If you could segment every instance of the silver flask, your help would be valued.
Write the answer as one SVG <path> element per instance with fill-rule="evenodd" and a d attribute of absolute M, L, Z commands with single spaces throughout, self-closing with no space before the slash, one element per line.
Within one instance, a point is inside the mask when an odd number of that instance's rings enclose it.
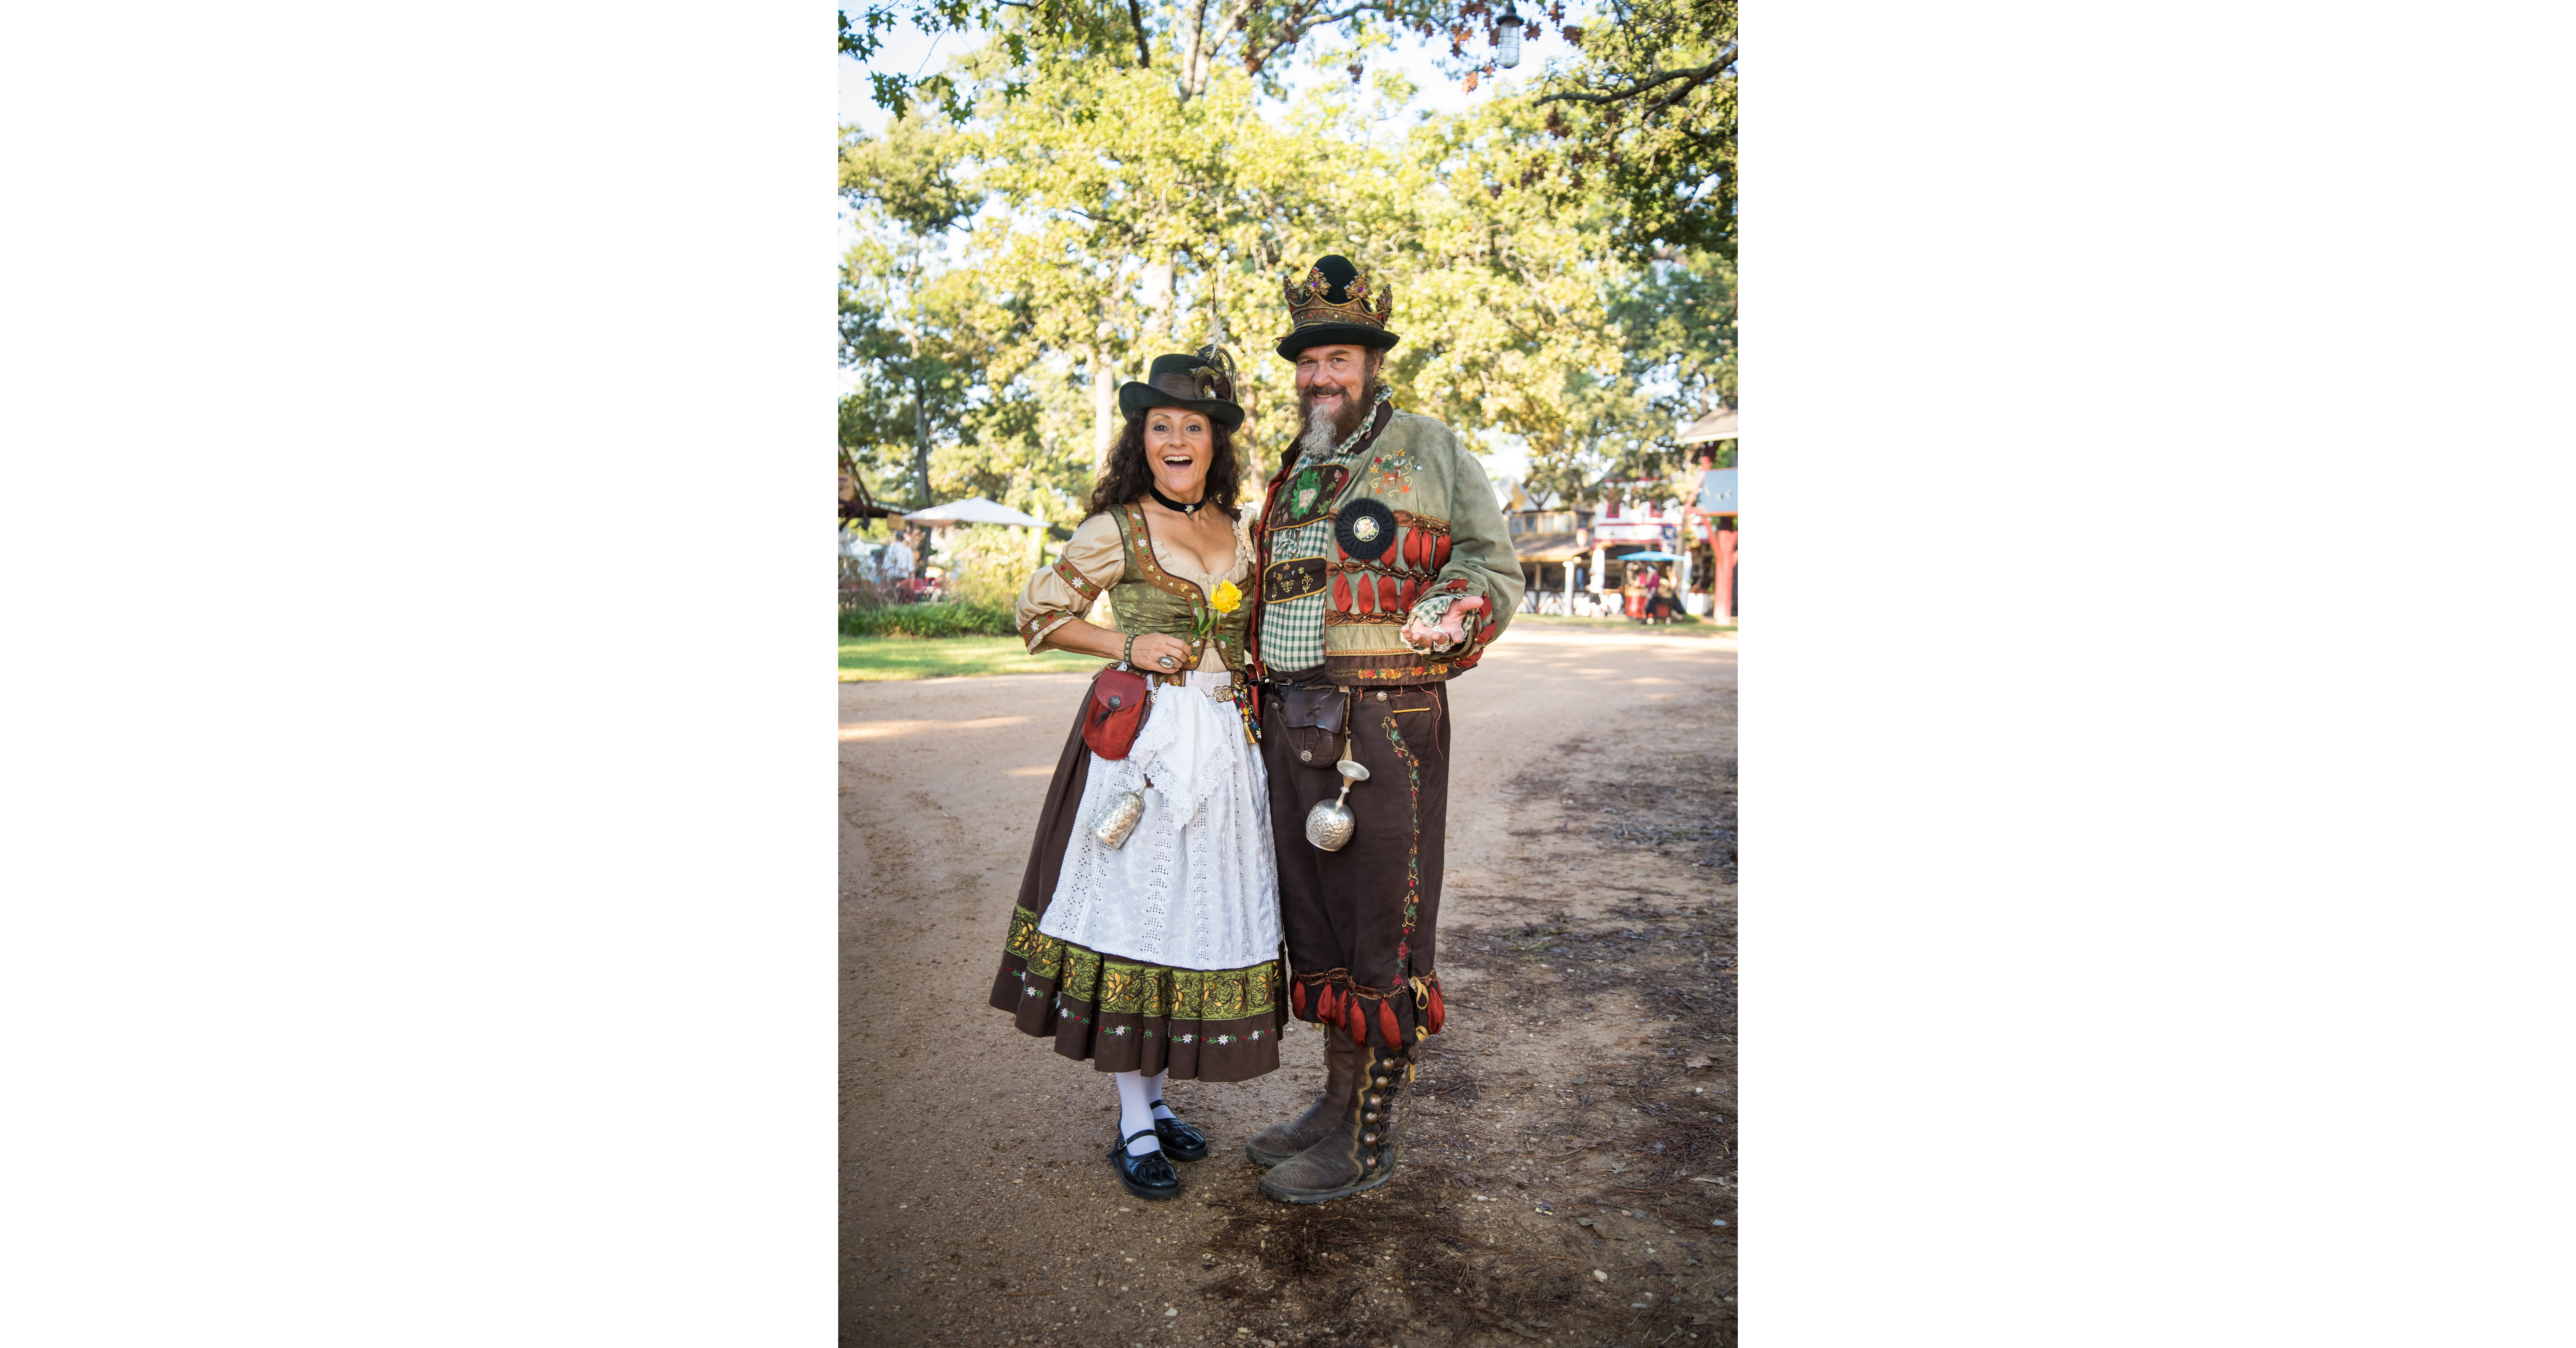
<path fill-rule="evenodd" d="M 1142 816 L 1144 804 L 1141 794 L 1133 789 L 1113 795 L 1102 805 L 1092 824 L 1092 835 L 1101 846 L 1111 850 L 1122 849 Z"/>

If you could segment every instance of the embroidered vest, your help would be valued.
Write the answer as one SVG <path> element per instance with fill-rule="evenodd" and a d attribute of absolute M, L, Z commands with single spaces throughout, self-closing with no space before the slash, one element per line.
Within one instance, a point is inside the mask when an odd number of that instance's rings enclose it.
<path fill-rule="evenodd" d="M 1196 618 L 1211 611 L 1209 597 L 1194 583 L 1160 568 L 1155 558 L 1141 504 L 1130 504 L 1108 512 L 1120 532 L 1123 553 L 1122 580 L 1108 591 L 1118 630 L 1126 634 L 1165 633 L 1189 642 L 1190 653 L 1182 671 L 1161 677 L 1175 683 L 1202 662 L 1207 643 L 1195 636 Z M 1244 670 L 1245 640 L 1252 607 L 1246 595 L 1231 613 L 1218 614 L 1211 636 L 1224 667 L 1239 677 Z"/>

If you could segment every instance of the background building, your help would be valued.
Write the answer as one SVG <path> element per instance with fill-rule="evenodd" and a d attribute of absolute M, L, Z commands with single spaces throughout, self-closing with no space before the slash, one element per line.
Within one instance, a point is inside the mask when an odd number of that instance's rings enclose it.
<path fill-rule="evenodd" d="M 1694 543 L 1705 540 L 1711 558 L 1709 615 L 1720 622 L 1735 622 L 1740 612 L 1737 457 L 1737 409 L 1714 409 L 1689 426 L 1678 439 L 1686 447 L 1704 447 L 1699 459 L 1697 498 L 1685 512 Z"/>

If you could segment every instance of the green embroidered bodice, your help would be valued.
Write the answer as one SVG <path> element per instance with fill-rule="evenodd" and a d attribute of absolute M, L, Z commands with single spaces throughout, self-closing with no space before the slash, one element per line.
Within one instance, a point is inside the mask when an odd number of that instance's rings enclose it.
<path fill-rule="evenodd" d="M 1188 641 L 1191 650 L 1182 674 L 1198 667 L 1204 658 L 1206 643 L 1195 636 L 1199 615 L 1211 611 L 1210 599 L 1197 584 L 1164 570 L 1156 561 L 1141 504 L 1131 504 L 1108 512 L 1118 529 L 1124 554 L 1121 580 L 1107 591 L 1119 632 L 1127 634 L 1165 633 Z M 1244 667 L 1245 643 L 1252 607 L 1248 593 L 1240 597 L 1233 612 L 1217 614 L 1211 638 L 1224 668 L 1240 676 Z M 1165 676 L 1177 682 L 1181 674 Z"/>

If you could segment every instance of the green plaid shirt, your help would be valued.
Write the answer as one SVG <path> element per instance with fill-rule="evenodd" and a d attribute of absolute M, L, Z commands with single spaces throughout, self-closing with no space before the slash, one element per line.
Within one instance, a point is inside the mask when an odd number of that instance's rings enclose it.
<path fill-rule="evenodd" d="M 1324 627 L 1330 587 L 1296 598 L 1263 606 L 1259 636 L 1261 660 L 1268 670 L 1295 674 L 1323 663 L 1325 656 Z M 1330 558 L 1333 552 L 1333 519 L 1329 516 L 1270 536 L 1268 561 L 1275 563 L 1313 557 Z"/>

